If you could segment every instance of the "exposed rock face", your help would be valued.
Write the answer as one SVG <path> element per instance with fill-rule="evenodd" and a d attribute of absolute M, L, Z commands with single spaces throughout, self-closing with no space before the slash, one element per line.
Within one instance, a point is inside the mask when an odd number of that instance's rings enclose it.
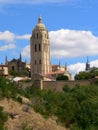
<path fill-rule="evenodd" d="M 9 100 L 5 99 L 1 101 L 0 102 L 0 106 L 3 106 L 4 107 L 4 111 L 6 111 L 7 112 L 9 116 L 8 120 L 5 125 L 8 127 L 8 130 L 23 130 L 23 128 L 30 128 L 30 130 L 66 130 L 66 129 L 56 124 L 56 121 L 52 119 L 47 119 L 47 120 L 45 119 L 39 114 L 35 112 L 34 111 L 32 108 L 28 108 L 29 110 L 30 111 L 26 111 L 22 110 L 26 107 L 27 107 L 27 104 L 24 104 L 22 105 L 10 99 Z"/>

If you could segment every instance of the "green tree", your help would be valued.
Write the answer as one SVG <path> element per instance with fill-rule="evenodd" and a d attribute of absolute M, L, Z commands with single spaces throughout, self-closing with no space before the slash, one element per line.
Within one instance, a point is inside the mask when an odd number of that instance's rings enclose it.
<path fill-rule="evenodd" d="M 58 75 L 56 78 L 56 80 L 68 80 L 68 76 L 64 75 Z"/>

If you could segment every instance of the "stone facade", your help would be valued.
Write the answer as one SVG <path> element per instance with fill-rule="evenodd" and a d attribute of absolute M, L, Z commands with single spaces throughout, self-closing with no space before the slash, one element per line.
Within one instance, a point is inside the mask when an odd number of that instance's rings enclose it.
<path fill-rule="evenodd" d="M 41 89 L 51 90 L 56 91 L 62 91 L 64 86 L 66 85 L 70 87 L 68 88 L 72 88 L 71 89 L 78 85 L 82 87 L 89 85 L 94 81 L 92 80 L 78 80 L 76 81 L 43 81 L 40 87 L 41 87 Z"/>
<path fill-rule="evenodd" d="M 69 80 L 71 80 L 71 75 L 67 70 L 67 66 L 64 67 L 60 66 L 60 62 L 59 65 L 51 65 L 50 62 L 50 42 L 49 35 L 48 31 L 45 26 L 42 22 L 42 18 L 40 16 L 38 19 L 38 23 L 33 30 L 32 33 L 30 40 L 30 47 L 31 63 L 31 77 L 34 84 L 35 84 L 34 81 L 36 81 L 37 83 L 38 79 L 37 81 L 37 76 L 35 75 L 38 75 L 44 78 L 42 79 L 41 77 L 40 80 L 45 80 L 43 81 L 47 80 L 49 81 L 52 80 L 56 80 L 56 77 L 59 75 L 67 75 Z"/>
<path fill-rule="evenodd" d="M 38 19 L 38 23 L 32 32 L 32 35 L 30 39 L 30 43 L 31 55 L 31 76 L 32 76 L 36 73 L 43 75 L 45 75 L 45 74 L 50 72 L 51 71 L 50 58 L 50 47 L 49 36 L 48 31 L 45 26 L 42 22 L 42 18 L 40 16 Z"/>
<path fill-rule="evenodd" d="M 8 76 L 8 66 L 6 65 L 0 64 L 0 76 Z"/>
<path fill-rule="evenodd" d="M 6 57 L 5 63 L 8 67 L 8 71 L 10 72 L 14 71 L 20 73 L 24 70 L 27 70 L 29 73 L 30 69 L 30 64 L 27 64 L 27 62 L 23 62 L 22 60 L 21 53 L 20 56 L 18 59 L 15 59 L 15 58 L 10 61 L 6 58 L 8 57 Z"/>

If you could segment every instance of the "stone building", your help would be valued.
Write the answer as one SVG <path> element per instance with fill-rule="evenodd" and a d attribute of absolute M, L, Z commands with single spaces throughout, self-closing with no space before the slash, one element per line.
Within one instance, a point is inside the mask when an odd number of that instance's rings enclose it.
<path fill-rule="evenodd" d="M 70 74 L 67 68 L 67 65 L 63 66 L 62 66 L 59 64 L 55 64 L 53 65 L 52 66 L 52 72 L 48 73 L 47 76 L 50 76 L 54 79 L 56 79 L 57 76 L 62 75 L 66 75 L 70 81 L 72 79 L 71 74 L 71 72 Z"/>
<path fill-rule="evenodd" d="M 37 24 L 32 32 L 32 34 L 30 40 L 30 46 L 31 62 L 31 76 L 33 80 L 37 80 L 36 77 L 38 78 L 38 74 L 41 79 L 41 76 L 43 80 L 50 79 L 56 79 L 56 76 L 61 75 L 67 75 L 70 81 L 71 77 L 71 74 L 68 72 L 66 67 L 62 67 L 58 65 L 51 65 L 50 60 L 50 42 L 49 35 L 48 31 L 45 26 L 42 22 L 42 18 L 40 16 L 38 19 L 38 24 Z"/>
<path fill-rule="evenodd" d="M 37 73 L 43 75 L 44 75 L 50 72 L 51 71 L 50 56 L 50 44 L 48 31 L 45 26 L 42 22 L 42 18 L 40 16 L 38 19 L 38 24 L 37 24 L 32 32 L 32 35 L 30 41 L 31 57 L 31 74 L 33 77 L 33 74 Z"/>
<path fill-rule="evenodd" d="M 24 70 L 30 71 L 30 63 L 29 65 L 26 61 L 24 62 L 23 63 L 22 58 L 21 53 L 18 59 L 15 59 L 15 58 L 10 61 L 7 59 L 7 58 L 6 56 L 5 63 L 8 67 L 8 71 L 10 72 L 14 71 L 20 73 Z"/>
<path fill-rule="evenodd" d="M 0 64 L 0 76 L 6 76 L 4 77 L 8 76 L 8 66 L 3 64 Z"/>

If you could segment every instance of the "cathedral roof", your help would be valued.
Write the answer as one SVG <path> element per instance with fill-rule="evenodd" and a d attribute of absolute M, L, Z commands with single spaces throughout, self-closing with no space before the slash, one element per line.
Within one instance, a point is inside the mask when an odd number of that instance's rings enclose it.
<path fill-rule="evenodd" d="M 38 25 L 37 23 L 36 28 L 41 29 L 46 29 L 45 25 L 42 23 L 42 18 L 40 16 L 38 19 Z"/>

